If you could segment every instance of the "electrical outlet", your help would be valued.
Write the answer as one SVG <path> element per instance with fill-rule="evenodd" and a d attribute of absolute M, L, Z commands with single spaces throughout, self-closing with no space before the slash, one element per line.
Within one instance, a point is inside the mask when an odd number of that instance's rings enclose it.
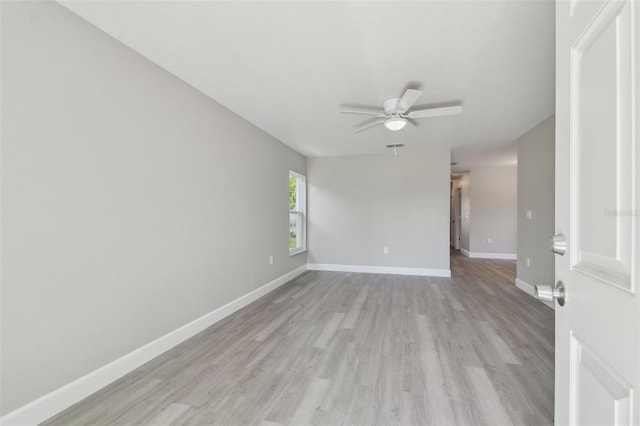
<path fill-rule="evenodd" d="M 526 213 L 526 218 L 530 220 L 532 219 L 532 210 L 527 210 Z"/>
<path fill-rule="evenodd" d="M 530 267 L 531 261 L 531 260 L 528 256 L 526 259 L 526 266 L 529 267 Z"/>
<path fill-rule="evenodd" d="M 389 254 L 389 247 L 385 247 L 383 248 L 383 252 L 386 256 L 386 254 Z"/>
<path fill-rule="evenodd" d="M 274 264 L 274 258 L 272 254 L 270 257 L 269 255 L 269 264 L 272 265 Z"/>
<path fill-rule="evenodd" d="M 492 244 L 493 243 L 493 239 L 492 238 L 488 238 L 487 241 L 488 244 Z"/>

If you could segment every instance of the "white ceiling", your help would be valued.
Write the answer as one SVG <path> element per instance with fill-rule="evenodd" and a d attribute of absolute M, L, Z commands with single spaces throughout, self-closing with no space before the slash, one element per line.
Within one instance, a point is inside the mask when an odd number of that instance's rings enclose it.
<path fill-rule="evenodd" d="M 514 142 L 495 146 L 477 146 L 452 149 L 451 158 L 452 163 L 451 168 L 452 173 L 456 173 L 470 170 L 475 168 L 498 167 L 504 167 L 515 166 L 517 163 L 517 146 Z"/>
<path fill-rule="evenodd" d="M 432 146 L 464 147 L 502 144 L 511 142 L 554 112 L 554 1 L 449 1 L 312 2 L 114 1 L 61 1 L 66 7 L 223 105 L 305 155 L 318 156 L 384 152 L 386 143 L 405 143 L 405 152 Z M 342 105 L 378 106 L 387 97 L 399 97 L 407 87 L 420 88 L 425 93 L 415 106 L 446 102 L 462 102 L 464 109 L 462 115 L 421 119 L 419 127 L 391 133 L 381 125 L 359 134 L 352 134 L 353 127 L 367 117 L 339 114 Z"/>

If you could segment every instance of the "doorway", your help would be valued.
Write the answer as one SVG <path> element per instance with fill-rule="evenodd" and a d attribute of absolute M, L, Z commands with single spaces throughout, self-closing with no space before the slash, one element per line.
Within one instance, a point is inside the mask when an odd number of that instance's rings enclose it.
<path fill-rule="evenodd" d="M 456 250 L 460 250 L 461 244 L 461 188 L 460 183 L 456 180 L 451 180 L 451 195 L 450 218 L 450 247 Z"/>

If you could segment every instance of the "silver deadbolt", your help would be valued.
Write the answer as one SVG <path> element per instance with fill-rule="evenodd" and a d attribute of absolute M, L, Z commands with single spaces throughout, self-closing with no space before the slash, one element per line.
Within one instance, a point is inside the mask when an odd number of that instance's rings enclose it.
<path fill-rule="evenodd" d="M 560 233 L 553 236 L 550 240 L 550 250 L 554 253 L 560 255 L 565 255 L 567 248 L 567 241 L 565 235 Z"/>
<path fill-rule="evenodd" d="M 552 302 L 554 299 L 558 302 L 559 306 L 564 306 L 566 302 L 566 295 L 564 286 L 562 281 L 558 281 L 553 288 L 550 286 L 535 286 L 535 296 L 538 300 L 548 302 Z"/>

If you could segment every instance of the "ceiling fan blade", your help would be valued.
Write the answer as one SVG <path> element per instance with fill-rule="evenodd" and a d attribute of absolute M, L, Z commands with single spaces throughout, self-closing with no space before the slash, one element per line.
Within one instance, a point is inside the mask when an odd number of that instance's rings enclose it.
<path fill-rule="evenodd" d="M 346 110 L 340 111 L 340 113 L 353 114 L 374 115 L 380 117 L 384 117 L 386 116 L 383 110 L 375 110 L 357 109 L 353 109 L 351 110 Z"/>
<path fill-rule="evenodd" d="M 407 118 L 423 118 L 440 116 L 460 114 L 462 111 L 462 106 L 452 106 L 448 107 L 444 107 L 410 111 Z"/>
<path fill-rule="evenodd" d="M 418 90 L 412 89 L 407 89 L 402 97 L 398 102 L 396 109 L 399 113 L 404 113 L 419 99 L 422 94 L 422 92 Z"/>
<path fill-rule="evenodd" d="M 378 120 L 376 121 L 371 123 L 354 130 L 354 133 L 358 133 L 363 131 L 376 125 L 384 123 L 387 120 Z"/>

